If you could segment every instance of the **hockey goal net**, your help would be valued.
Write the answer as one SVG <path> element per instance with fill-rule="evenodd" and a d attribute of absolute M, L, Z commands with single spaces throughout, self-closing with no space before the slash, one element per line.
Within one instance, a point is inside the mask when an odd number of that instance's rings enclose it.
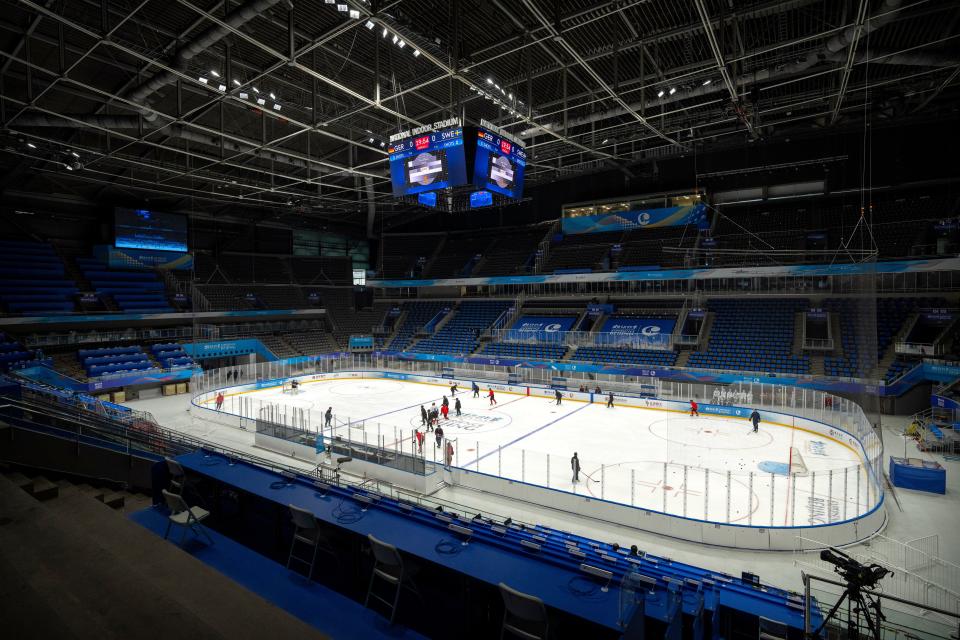
<path fill-rule="evenodd" d="M 791 447 L 790 456 L 789 475 L 798 475 L 805 476 L 809 474 L 809 470 L 798 447 Z"/>
<path fill-rule="evenodd" d="M 288 380 L 283 382 L 282 393 L 287 394 L 294 394 L 299 392 L 299 384 L 295 385 L 293 380 Z"/>

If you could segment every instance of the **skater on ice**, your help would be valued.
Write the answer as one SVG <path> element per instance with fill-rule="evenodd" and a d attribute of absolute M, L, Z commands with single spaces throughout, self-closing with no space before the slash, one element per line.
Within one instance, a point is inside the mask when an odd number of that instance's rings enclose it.
<path fill-rule="evenodd" d="M 449 402 L 448 398 L 444 395 L 442 398 L 442 403 L 441 403 L 443 407 L 447 407 L 449 406 Z"/>
<path fill-rule="evenodd" d="M 333 414 L 332 413 L 332 405 L 327 410 L 324 415 L 325 419 L 325 427 L 330 427 L 332 419 Z"/>
<path fill-rule="evenodd" d="M 480 391 L 480 388 L 475 381 L 472 384 L 473 397 L 478 399 Z"/>
<path fill-rule="evenodd" d="M 614 404 L 614 394 L 610 391 L 608 397 L 607 401 L 606 408 L 613 408 Z"/>
<path fill-rule="evenodd" d="M 494 390 L 490 387 L 488 395 L 489 399 L 489 404 L 492 406 L 497 404 L 497 402 L 495 398 Z"/>
<path fill-rule="evenodd" d="M 457 391 L 458 387 L 457 383 L 453 383 L 450 388 L 451 394 L 451 396 L 456 396 Z"/>
<path fill-rule="evenodd" d="M 559 390 L 555 390 L 555 400 L 556 400 L 555 404 L 557 405 L 561 405 L 562 399 L 562 395 L 560 391 Z"/>
<path fill-rule="evenodd" d="M 440 448 L 442 443 L 443 435 L 443 427 L 438 425 L 435 431 L 435 439 L 436 441 L 435 448 Z"/>
<path fill-rule="evenodd" d="M 580 463 L 577 452 L 576 451 L 571 459 L 571 465 L 573 477 L 572 478 L 572 482 L 575 483 L 579 482 Z"/>
<path fill-rule="evenodd" d="M 691 399 L 690 401 L 690 417 L 699 417 L 698 406 L 695 400 Z"/>
<path fill-rule="evenodd" d="M 422 426 L 426 427 L 427 425 L 428 427 L 428 417 L 427 412 L 423 405 L 420 406 L 421 412 L 421 416 Z"/>
<path fill-rule="evenodd" d="M 759 413 L 755 408 L 750 416 L 750 420 L 753 425 L 753 432 L 756 433 L 758 432 L 759 422 L 760 424 L 761 418 Z"/>
<path fill-rule="evenodd" d="M 445 403 L 445 404 L 442 405 L 441 409 L 441 413 L 442 415 L 445 420 L 449 420 L 449 405 Z"/>
<path fill-rule="evenodd" d="M 220 411 L 223 405 L 224 401 L 224 396 L 222 392 L 218 392 L 217 396 L 216 397 L 216 411 Z"/>
<path fill-rule="evenodd" d="M 455 406 L 454 404 L 456 415 L 457 417 L 461 416 L 461 406 L 462 408 L 461 402 L 459 398 L 458 397 L 455 401 Z"/>

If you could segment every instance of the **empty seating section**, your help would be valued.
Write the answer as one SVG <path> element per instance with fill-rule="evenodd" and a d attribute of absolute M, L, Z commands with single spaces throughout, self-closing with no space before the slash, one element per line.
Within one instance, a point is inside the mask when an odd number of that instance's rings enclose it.
<path fill-rule="evenodd" d="M 352 260 L 347 257 L 295 257 L 291 259 L 290 264 L 295 282 L 305 285 L 321 285 L 325 284 L 338 285 L 352 285 Z"/>
<path fill-rule="evenodd" d="M 551 247 L 549 255 L 542 268 L 542 272 L 549 273 L 570 269 L 578 269 L 601 270 L 609 267 L 609 256 L 612 243 L 619 243 L 624 234 L 622 231 L 600 233 L 568 235 Z"/>
<path fill-rule="evenodd" d="M 294 357 L 301 354 L 281 337 L 272 335 L 261 335 L 257 338 L 278 358 L 285 358 Z"/>
<path fill-rule="evenodd" d="M 67 313 L 75 310 L 74 299 L 78 293 L 77 283 L 66 276 L 63 262 L 50 245 L 36 242 L 3 239 L 0 243 L 0 302 L 6 312 L 25 315 Z"/>
<path fill-rule="evenodd" d="M 445 307 L 454 304 L 449 302 L 425 301 L 416 301 L 414 302 L 404 302 L 401 308 L 401 313 L 404 314 L 402 323 L 387 346 L 388 350 L 403 351 L 410 345 L 415 334 L 419 331 Z"/>
<path fill-rule="evenodd" d="M 345 348 L 348 344 L 350 335 L 371 335 L 374 327 L 378 327 L 383 325 L 386 314 L 393 305 L 389 303 L 381 302 L 375 303 L 371 308 L 355 309 L 352 289 L 324 289 L 322 293 L 325 309 L 334 327 L 334 336 L 339 346 Z"/>
<path fill-rule="evenodd" d="M 156 360 L 160 363 L 163 368 L 176 368 L 189 367 L 193 366 L 194 362 L 181 345 L 177 343 L 160 343 L 151 345 L 150 350 Z"/>
<path fill-rule="evenodd" d="M 825 356 L 824 361 L 824 373 L 829 376 L 850 377 L 865 377 L 879 360 L 878 349 L 879 336 L 874 339 L 871 323 L 872 308 L 865 309 L 853 299 L 828 299 L 823 302 L 823 308 L 837 318 L 840 329 L 840 337 L 833 336 L 835 347 L 842 351 L 843 356 Z"/>
<path fill-rule="evenodd" d="M 884 381 L 889 384 L 918 365 L 920 362 L 919 358 L 897 357 L 891 363 L 884 373 Z"/>
<path fill-rule="evenodd" d="M 382 249 L 380 277 L 385 278 L 403 279 L 420 277 L 423 269 L 434 254 L 444 236 L 437 234 L 412 234 L 410 235 L 392 235 L 384 236 L 382 243 Z"/>
<path fill-rule="evenodd" d="M 569 359 L 578 362 L 599 363 L 597 364 L 608 363 L 631 366 L 673 366 L 676 362 L 678 355 L 675 350 L 653 350 L 603 347 L 579 347 Z"/>
<path fill-rule="evenodd" d="M 315 355 L 325 353 L 333 353 L 340 350 L 331 334 L 325 330 L 315 330 L 313 331 L 284 333 L 283 338 L 285 342 L 304 355 Z"/>
<path fill-rule="evenodd" d="M 477 265 L 471 275 L 476 277 L 485 276 L 508 275 L 528 272 L 533 264 L 535 254 L 539 244 L 544 238 L 546 231 L 542 225 L 536 227 L 519 229 L 510 231 L 508 236 L 496 240 L 487 250 L 482 259 Z"/>
<path fill-rule="evenodd" d="M 274 256 L 247 254 L 220 254 L 217 258 L 217 263 L 222 271 L 231 282 L 238 283 L 266 283 L 287 284 L 291 283 L 291 278 L 284 264 L 283 258 Z"/>
<path fill-rule="evenodd" d="M 808 374 L 810 368 L 809 357 L 792 354 L 794 335 L 795 314 L 808 306 L 808 300 L 744 300 L 709 300 L 708 307 L 715 315 L 707 351 L 693 353 L 689 359 L 689 366 L 697 368 L 777 372 L 793 374 Z"/>
<path fill-rule="evenodd" d="M 694 226 L 680 226 L 646 229 L 637 229 L 630 231 L 622 241 L 621 253 L 615 259 L 618 268 L 657 265 L 665 267 L 684 265 L 684 252 L 665 250 L 669 248 L 692 249 L 697 245 L 698 229 Z"/>
<path fill-rule="evenodd" d="M 91 349 L 81 349 L 77 351 L 77 357 L 89 377 L 96 377 L 104 375 L 149 370 L 156 368 L 154 363 L 138 344 L 129 346 L 106 347 Z"/>
<path fill-rule="evenodd" d="M 300 288 L 292 286 L 260 285 L 233 285 L 209 284 L 207 285 L 197 285 L 196 290 L 209 302 L 209 310 L 214 311 L 244 310 L 251 309 L 296 309 L 311 306 L 304 298 Z"/>
<path fill-rule="evenodd" d="M 479 335 L 485 330 L 505 311 L 510 307 L 511 301 L 496 301 L 464 301 L 454 310 L 451 318 L 431 337 L 421 340 L 408 350 L 417 352 L 428 353 L 469 354 L 477 348 Z"/>
<path fill-rule="evenodd" d="M 496 356 L 510 358 L 542 360 L 559 360 L 563 358 L 567 350 L 565 345 L 550 345 L 500 342 L 487 344 L 482 351 L 482 355 Z"/>
<path fill-rule="evenodd" d="M 454 278 L 468 276 L 477 263 L 476 256 L 486 255 L 494 239 L 490 235 L 462 234 L 449 234 L 442 246 L 439 253 L 428 265 L 423 275 L 427 278 Z"/>
<path fill-rule="evenodd" d="M 12 337 L 4 333 L 0 332 L 0 372 L 27 366 L 43 365 L 52 366 L 52 360 L 45 358 L 43 352 L 38 349 L 34 350 L 28 350 Z"/>
<path fill-rule="evenodd" d="M 100 295 L 111 296 L 121 311 L 136 312 L 172 312 L 173 310 L 166 298 L 165 284 L 151 271 L 133 271 L 112 269 L 97 258 L 77 258 L 76 262 L 86 278 Z"/>

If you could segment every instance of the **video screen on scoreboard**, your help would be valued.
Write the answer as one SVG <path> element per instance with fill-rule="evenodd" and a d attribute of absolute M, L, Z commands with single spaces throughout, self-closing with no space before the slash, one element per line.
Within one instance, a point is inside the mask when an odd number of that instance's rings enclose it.
<path fill-rule="evenodd" d="M 141 209 L 131 209 L 116 207 L 115 212 L 115 247 L 122 248 L 184 252 L 188 252 L 188 229 L 186 215 L 157 212 Z"/>
<path fill-rule="evenodd" d="M 471 208 L 479 208 L 493 205 L 493 196 L 491 192 L 487 191 L 477 191 L 471 193 L 469 200 Z"/>
<path fill-rule="evenodd" d="M 487 189 L 518 200 L 522 196 L 526 156 L 525 150 L 517 144 L 481 127 L 478 132 L 473 181 L 474 185 L 481 189 Z"/>
<path fill-rule="evenodd" d="M 454 127 L 403 139 L 390 145 L 389 154 L 393 193 L 397 196 L 410 195 L 428 191 L 433 191 L 467 183 L 466 162 L 463 142 L 463 132 L 461 127 Z"/>

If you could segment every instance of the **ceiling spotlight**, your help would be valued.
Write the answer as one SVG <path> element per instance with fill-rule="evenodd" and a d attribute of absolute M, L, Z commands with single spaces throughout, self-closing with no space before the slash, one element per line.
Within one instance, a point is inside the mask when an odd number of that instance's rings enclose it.
<path fill-rule="evenodd" d="M 415 57 L 419 57 L 420 53 L 421 52 L 417 49 L 414 49 L 413 52 L 413 56 Z"/>
<path fill-rule="evenodd" d="M 375 139 L 371 137 L 370 139 L 369 137 L 369 143 L 374 143 L 375 141 Z"/>
<path fill-rule="evenodd" d="M 494 84 L 493 79 L 488 77 L 486 80 L 487 83 L 490 84 Z"/>
<path fill-rule="evenodd" d="M 394 33 L 392 40 L 393 44 L 397 44 L 399 40 L 399 37 L 395 34 Z"/>
<path fill-rule="evenodd" d="M 384 27 L 383 31 L 382 32 L 382 37 L 385 38 L 386 38 L 389 32 L 388 33 L 388 28 Z"/>
<path fill-rule="evenodd" d="M 240 99 L 244 100 L 248 99 L 249 95 L 247 92 L 240 92 L 239 95 Z"/>
<path fill-rule="evenodd" d="M 404 40 L 401 39 L 397 44 L 398 47 L 402 49 L 403 48 L 404 48 L 406 44 Z"/>
<path fill-rule="evenodd" d="M 257 104 L 262 106 L 265 105 L 265 99 L 261 98 L 257 98 L 256 103 L 257 101 Z"/>
<path fill-rule="evenodd" d="M 260 92 L 258 88 L 254 86 L 252 88 L 255 93 L 259 94 Z"/>
<path fill-rule="evenodd" d="M 709 85 L 712 81 L 712 80 L 708 78 L 703 83 L 702 82 L 703 86 Z"/>
<path fill-rule="evenodd" d="M 331 5 L 336 3 L 336 0 L 325 0 L 325 4 Z"/>
<path fill-rule="evenodd" d="M 219 84 L 218 86 L 218 90 L 222 92 L 225 92 L 227 88 L 227 86 L 223 84 Z"/>
<path fill-rule="evenodd" d="M 33 149 L 37 149 L 36 145 L 30 142 L 26 142 L 27 146 Z"/>
<path fill-rule="evenodd" d="M 73 151 L 69 152 L 76 158 L 80 159 L 80 155 L 77 152 Z"/>
<path fill-rule="evenodd" d="M 274 93 L 270 91 L 269 96 L 272 100 L 276 100 L 276 97 Z"/>
<path fill-rule="evenodd" d="M 204 84 L 208 84 L 208 79 L 205 77 L 201 77 L 200 76 L 199 81 Z"/>
<path fill-rule="evenodd" d="M 375 25 L 372 21 L 368 20 L 367 20 L 365 24 L 365 27 L 370 30 L 372 30 L 373 29 Z"/>
<path fill-rule="evenodd" d="M 609 140 L 610 139 L 606 138 L 602 140 L 601 144 L 607 144 Z"/>
<path fill-rule="evenodd" d="M 510 93 L 508 94 L 508 98 L 512 100 L 513 99 L 513 95 L 514 94 Z"/>
<path fill-rule="evenodd" d="M 659 90 L 661 91 L 658 91 L 657 96 L 658 98 L 662 98 L 664 96 L 665 92 L 663 90 Z"/>
<path fill-rule="evenodd" d="M 273 104 L 273 109 L 277 111 L 280 111 L 282 107 L 281 106 L 280 104 L 275 104 L 277 103 Z"/>
<path fill-rule="evenodd" d="M 675 87 L 671 87 L 669 91 L 669 94 L 672 95 L 676 93 L 676 89 Z"/>
<path fill-rule="evenodd" d="M 232 80 L 232 81 L 234 85 L 239 86 L 241 86 L 241 82 L 239 80 L 235 79 Z"/>
<path fill-rule="evenodd" d="M 350 10 L 349 13 L 349 17 L 352 19 L 359 19 L 360 17 L 360 12 L 357 10 Z"/>
<path fill-rule="evenodd" d="M 219 78 L 220 76 L 220 74 L 215 70 L 210 70 L 210 74 L 214 77 Z"/>
<path fill-rule="evenodd" d="M 379 145 L 381 148 L 385 147 L 385 144 L 382 140 Z"/>
<path fill-rule="evenodd" d="M 73 171 L 73 167 L 69 164 L 64 163 L 66 164 L 64 164 L 65 169 L 69 171 Z"/>
<path fill-rule="evenodd" d="M 349 8 L 348 9 L 348 5 L 344 4 L 337 4 L 337 10 L 340 12 L 347 12 Z"/>

